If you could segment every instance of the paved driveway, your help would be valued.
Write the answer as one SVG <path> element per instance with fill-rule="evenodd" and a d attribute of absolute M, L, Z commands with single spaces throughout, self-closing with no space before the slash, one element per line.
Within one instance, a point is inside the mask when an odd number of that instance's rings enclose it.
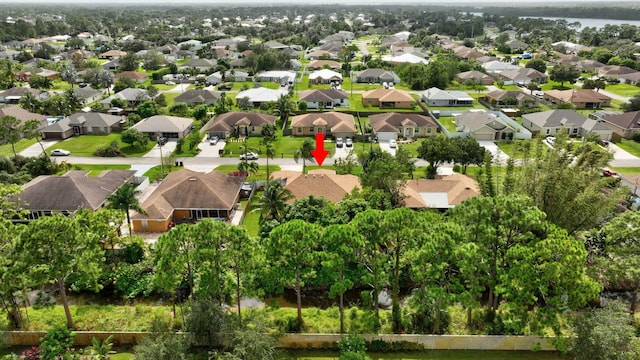
<path fill-rule="evenodd" d="M 493 157 L 493 162 L 498 165 L 506 164 L 506 162 L 509 158 L 509 156 L 501 150 L 498 147 L 494 142 L 490 141 L 478 141 L 478 143 L 488 151 L 490 152 Z"/>
<path fill-rule="evenodd" d="M 637 157 L 629 153 L 611 142 L 607 147 L 608 151 L 612 152 L 614 159 L 608 164 L 612 166 L 625 167 L 635 167 L 640 166 L 640 158 Z"/>
<path fill-rule="evenodd" d="M 388 141 L 380 141 L 379 144 L 381 150 L 389 153 L 394 156 L 396 155 L 396 152 L 397 148 L 391 148 L 389 145 Z"/>
<path fill-rule="evenodd" d="M 344 145 L 341 147 L 335 147 L 335 152 L 333 156 L 332 157 L 333 159 L 342 158 L 346 158 L 351 150 L 354 148 L 352 147 L 347 147 Z"/>
<path fill-rule="evenodd" d="M 225 140 L 220 139 L 216 145 L 210 145 L 209 139 L 205 137 L 202 142 L 197 146 L 201 151 L 195 157 L 219 157 L 219 150 L 224 149 L 225 145 Z"/>
<path fill-rule="evenodd" d="M 173 152 L 175 149 L 177 144 L 177 140 L 175 139 L 170 139 L 161 149 L 159 145 L 157 145 L 151 150 L 146 154 L 142 157 L 160 157 L 161 155 L 161 151 L 163 157 L 170 156 Z"/>
<path fill-rule="evenodd" d="M 35 157 L 39 156 L 42 152 L 42 148 L 40 144 L 37 141 L 36 143 L 28 147 L 19 153 L 21 155 L 27 157 Z M 60 141 L 56 139 L 57 140 L 41 140 L 42 146 L 46 149 Z"/>

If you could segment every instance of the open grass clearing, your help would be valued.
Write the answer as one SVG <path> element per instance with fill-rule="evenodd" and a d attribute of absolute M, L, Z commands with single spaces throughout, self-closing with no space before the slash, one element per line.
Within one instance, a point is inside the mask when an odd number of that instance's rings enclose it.
<path fill-rule="evenodd" d="M 310 139 L 315 143 L 315 138 L 304 136 L 305 137 L 283 136 L 281 135 L 281 131 L 279 129 L 279 135 L 274 142 L 275 158 L 293 158 L 296 151 L 301 147 L 305 140 Z M 228 157 L 238 157 L 242 154 L 244 146 L 242 141 L 232 142 L 228 140 L 226 143 L 223 156 Z M 246 139 L 247 145 L 247 151 L 256 153 L 262 157 L 265 152 L 265 147 L 262 143 L 263 137 L 250 137 Z M 325 142 L 325 149 L 330 151 L 329 158 L 335 153 L 335 144 L 332 142 Z"/>
<path fill-rule="evenodd" d="M 616 145 L 620 147 L 620 148 L 637 157 L 640 157 L 640 143 L 636 142 L 632 140 L 625 139 L 621 139 L 621 141 L 617 142 Z"/>
<path fill-rule="evenodd" d="M 255 174 L 251 174 L 245 181 L 265 181 L 266 179 L 267 169 L 266 165 L 260 165 L 258 170 Z M 228 174 L 238 170 L 238 165 L 226 164 L 215 167 L 215 170 Z M 269 172 L 270 174 L 276 171 L 281 170 L 280 166 L 271 164 L 269 166 Z M 237 161 L 240 163 L 240 160 Z"/>
<path fill-rule="evenodd" d="M 113 142 L 117 143 L 121 151 L 128 156 L 135 157 L 139 157 L 145 154 L 153 148 L 157 143 L 153 141 L 149 141 L 146 148 L 141 151 L 135 149 L 128 144 L 121 141 L 121 135 L 116 133 L 105 135 L 86 135 L 76 136 L 60 142 L 48 148 L 47 151 L 54 149 L 62 149 L 70 151 L 72 156 L 93 156 L 94 153 L 98 148 L 110 146 Z"/>
<path fill-rule="evenodd" d="M 16 153 L 20 154 L 19 153 L 27 148 L 32 145 L 36 143 L 36 139 L 21 139 L 14 145 Z M 0 145 L 0 156 L 14 156 L 14 155 L 11 144 L 2 144 L 4 145 Z"/>
<path fill-rule="evenodd" d="M 607 85 L 605 89 L 606 91 L 611 92 L 618 95 L 626 97 L 632 97 L 640 94 L 640 87 L 634 85 L 628 84 L 624 84 L 620 83 L 620 84 L 611 85 Z"/>

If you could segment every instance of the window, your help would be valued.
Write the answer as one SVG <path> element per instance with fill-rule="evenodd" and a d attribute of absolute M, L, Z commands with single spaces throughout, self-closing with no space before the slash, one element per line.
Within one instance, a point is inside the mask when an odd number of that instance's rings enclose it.
<path fill-rule="evenodd" d="M 546 130 L 546 135 L 550 135 L 550 130 L 548 127 Z"/>
<path fill-rule="evenodd" d="M 314 129 L 314 128 L 312 125 L 310 128 L 309 126 L 309 131 L 313 133 Z"/>
<path fill-rule="evenodd" d="M 572 133 L 575 134 L 579 133 L 578 132 L 578 128 L 573 128 L 573 129 Z"/>
<path fill-rule="evenodd" d="M 430 134 L 432 130 L 431 128 L 427 128 L 427 133 L 429 133 Z"/>
<path fill-rule="evenodd" d="M 302 129 L 303 131 L 302 127 L 298 127 L 297 130 L 298 133 L 302 133 Z"/>

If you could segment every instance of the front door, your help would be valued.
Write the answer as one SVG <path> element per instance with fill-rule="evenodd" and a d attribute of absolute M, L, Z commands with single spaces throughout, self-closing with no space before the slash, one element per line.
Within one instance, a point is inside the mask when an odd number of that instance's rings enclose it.
<path fill-rule="evenodd" d="M 73 129 L 74 135 L 81 135 L 81 131 L 80 126 L 73 126 Z"/>

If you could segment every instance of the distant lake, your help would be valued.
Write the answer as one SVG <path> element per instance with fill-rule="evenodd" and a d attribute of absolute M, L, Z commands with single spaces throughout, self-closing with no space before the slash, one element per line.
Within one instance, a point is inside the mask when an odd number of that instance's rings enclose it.
<path fill-rule="evenodd" d="M 634 25 L 640 27 L 640 21 L 625 20 L 607 19 L 578 18 L 549 17 L 523 16 L 519 18 L 540 18 L 548 20 L 556 20 L 563 19 L 567 21 L 568 23 L 579 22 L 581 25 L 578 31 L 580 31 L 586 27 L 594 27 L 598 29 L 604 28 L 603 27 L 608 24 L 613 25 L 618 25 L 627 24 Z M 483 12 L 470 12 L 468 13 L 477 16 L 483 16 Z"/>
<path fill-rule="evenodd" d="M 540 18 L 548 20 L 558 20 L 563 19 L 567 21 L 568 23 L 579 22 L 581 25 L 578 31 L 580 31 L 586 27 L 594 27 L 598 29 L 603 28 L 606 24 L 613 25 L 618 25 L 627 24 L 634 25 L 640 27 L 640 21 L 621 20 L 609 19 L 602 19 L 580 18 L 573 18 L 551 17 L 539 17 L 527 16 L 523 16 L 519 18 Z"/>

